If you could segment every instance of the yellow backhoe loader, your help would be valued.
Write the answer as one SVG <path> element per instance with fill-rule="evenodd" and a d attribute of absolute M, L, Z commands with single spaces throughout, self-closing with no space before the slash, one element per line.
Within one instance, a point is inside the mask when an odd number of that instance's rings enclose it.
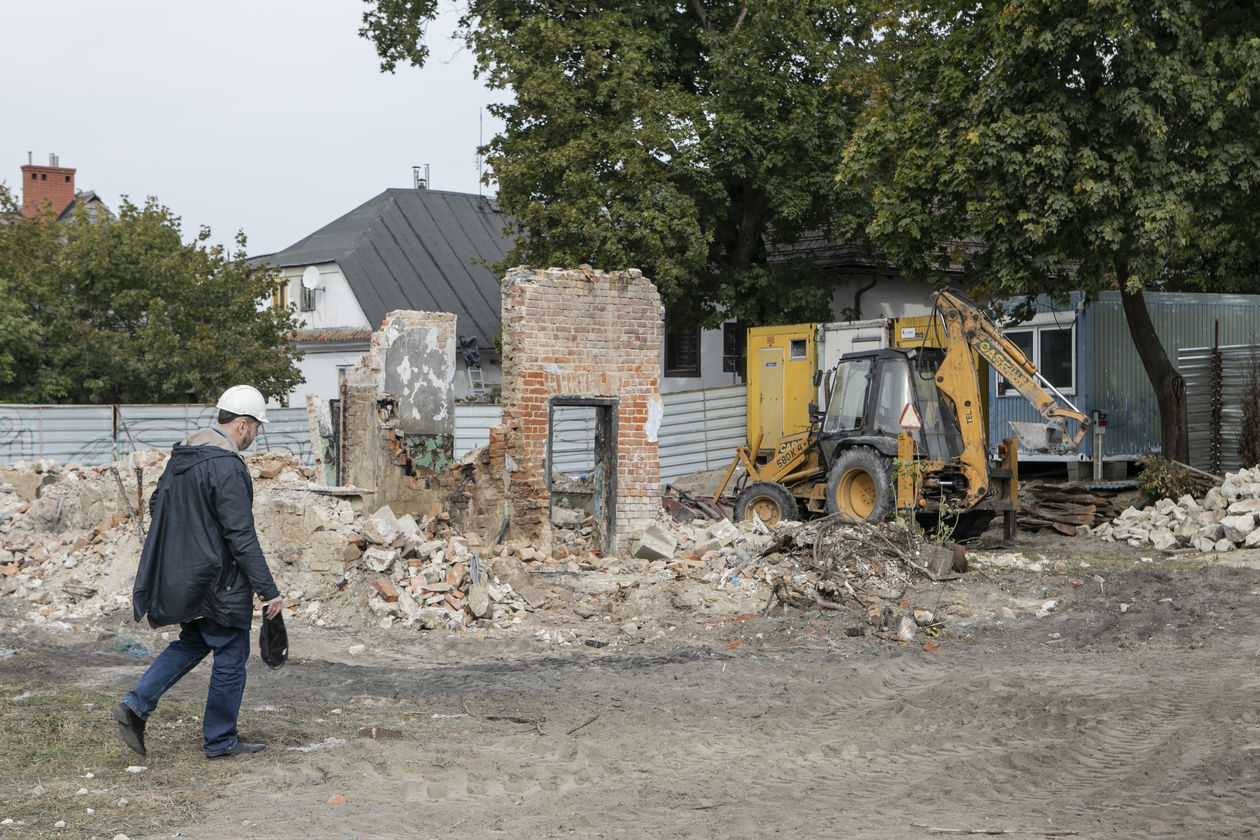
<path fill-rule="evenodd" d="M 1013 538 L 1018 500 L 1018 472 L 1015 439 L 1004 440 L 997 461 L 990 461 L 981 406 L 981 384 L 972 350 L 987 361 L 1046 419 L 1045 423 L 1011 423 L 1020 444 L 1031 450 L 1064 454 L 1077 450 L 1091 421 L 1041 376 L 1024 354 L 974 304 L 955 291 L 933 293 L 934 311 L 940 322 L 943 347 L 889 348 L 845 354 L 832 373 L 832 392 L 825 412 L 811 411 L 811 428 L 778 440 L 769 459 L 758 459 L 761 439 L 739 449 L 716 495 L 721 496 L 738 466 L 744 467 L 735 504 L 735 519 L 759 519 L 767 524 L 798 518 L 801 506 L 811 514 L 838 514 L 851 521 L 881 521 L 896 508 L 922 513 L 951 512 L 958 516 L 957 540 L 982 530 L 997 512 L 1004 512 L 1006 537 Z M 1070 435 L 1068 421 L 1078 424 Z"/>

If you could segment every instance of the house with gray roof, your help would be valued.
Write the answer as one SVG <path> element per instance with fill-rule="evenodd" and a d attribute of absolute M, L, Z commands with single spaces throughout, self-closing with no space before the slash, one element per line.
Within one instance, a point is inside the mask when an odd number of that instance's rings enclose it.
<path fill-rule="evenodd" d="M 368 349 L 370 337 L 390 311 L 402 309 L 455 313 L 461 344 L 477 347 L 482 381 L 487 389 L 500 383 L 500 359 L 494 343 L 501 327 L 498 279 L 487 266 L 503 258 L 512 245 L 503 233 L 504 219 L 491 199 L 477 195 L 420 188 L 388 189 L 282 251 L 253 258 L 251 262 L 273 266 L 282 278 L 274 303 L 293 306 L 302 326 L 294 340 L 305 355 L 299 365 L 306 381 L 290 395 L 291 402 L 300 403 L 309 392 L 324 400 L 337 397 L 341 379 Z M 473 379 L 465 371 L 469 368 L 461 358 L 455 381 L 457 398 L 474 393 Z"/>

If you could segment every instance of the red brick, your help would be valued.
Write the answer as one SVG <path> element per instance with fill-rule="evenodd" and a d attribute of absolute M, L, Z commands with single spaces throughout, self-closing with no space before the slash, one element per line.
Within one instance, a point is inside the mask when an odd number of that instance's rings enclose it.
<path fill-rule="evenodd" d="M 377 577 L 374 581 L 374 585 L 377 591 L 386 602 L 396 602 L 400 596 L 393 586 L 391 580 L 387 577 L 382 575 Z"/>

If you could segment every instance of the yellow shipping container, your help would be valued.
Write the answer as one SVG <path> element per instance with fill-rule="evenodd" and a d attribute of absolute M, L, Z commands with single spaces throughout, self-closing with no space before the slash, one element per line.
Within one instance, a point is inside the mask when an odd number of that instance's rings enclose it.
<path fill-rule="evenodd" d="M 818 324 L 799 324 L 770 327 L 749 328 L 747 338 L 747 433 L 749 446 L 762 434 L 761 450 L 772 449 L 781 437 L 805 430 L 809 427 L 808 405 L 817 398 L 813 377 L 817 368 L 816 336 Z"/>

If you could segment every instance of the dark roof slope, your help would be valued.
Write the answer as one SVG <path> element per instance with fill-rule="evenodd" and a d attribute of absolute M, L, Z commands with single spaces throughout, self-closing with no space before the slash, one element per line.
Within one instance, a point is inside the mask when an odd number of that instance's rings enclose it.
<path fill-rule="evenodd" d="M 506 220 L 489 199 L 477 195 L 431 190 L 389 189 L 279 253 L 257 257 L 254 261 L 280 268 L 332 262 L 337 263 L 371 324 L 380 324 L 388 312 L 399 308 L 456 313 L 458 335 L 476 335 L 481 348 L 490 348 L 501 326 L 499 280 L 483 263 L 500 261 L 512 245 L 502 232 Z"/>
<path fill-rule="evenodd" d="M 90 221 L 95 222 L 102 216 L 113 219 L 114 215 L 93 190 L 77 192 L 75 197 L 57 217 L 57 221 L 64 221 L 72 217 L 77 207 L 81 205 L 86 207 Z"/>

